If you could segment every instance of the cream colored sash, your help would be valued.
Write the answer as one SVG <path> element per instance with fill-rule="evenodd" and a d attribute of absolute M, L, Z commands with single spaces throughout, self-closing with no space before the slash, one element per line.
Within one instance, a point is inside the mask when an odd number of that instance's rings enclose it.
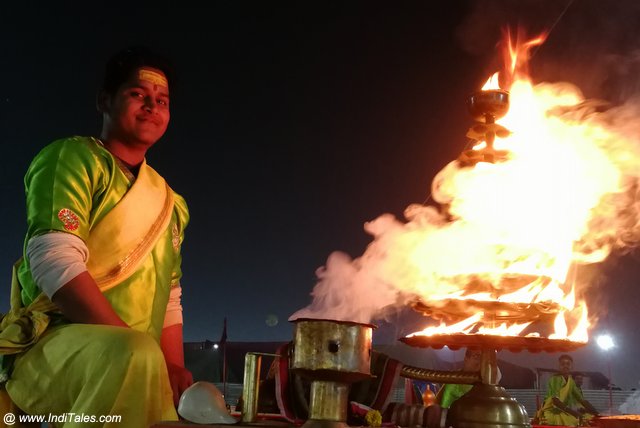
<path fill-rule="evenodd" d="M 172 215 L 174 200 L 172 191 L 165 181 L 157 172 L 147 165 L 145 161 L 141 166 L 136 181 L 123 198 L 92 230 L 88 239 L 89 259 L 86 266 L 103 293 L 113 287 L 133 274 L 153 248 L 161 235 L 165 232 Z"/>

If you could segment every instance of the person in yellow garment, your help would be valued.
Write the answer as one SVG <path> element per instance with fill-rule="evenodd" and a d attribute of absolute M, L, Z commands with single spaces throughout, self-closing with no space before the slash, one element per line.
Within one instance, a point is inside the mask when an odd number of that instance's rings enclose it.
<path fill-rule="evenodd" d="M 186 203 L 145 160 L 146 153 L 164 134 L 170 119 L 170 89 L 174 74 L 170 62 L 150 49 L 135 46 L 116 53 L 106 64 L 104 81 L 96 102 L 104 120 L 100 137 L 74 137 L 57 140 L 41 150 L 33 160 L 25 176 L 27 227 L 23 257 L 14 267 L 11 297 L 11 311 L 3 317 L 0 327 L 0 350 L 8 395 L 18 408 L 30 415 L 62 415 L 57 426 L 74 427 L 123 426 L 145 428 L 158 420 L 177 420 L 175 407 L 182 392 L 193 383 L 191 372 L 184 368 L 181 296 L 181 246 L 189 217 Z"/>
<path fill-rule="evenodd" d="M 559 357 L 559 366 L 560 372 L 551 376 L 548 382 L 546 396 L 542 406 L 536 415 L 539 423 L 543 425 L 551 425 L 574 426 L 588 425 L 590 420 L 599 414 L 592 404 L 585 400 L 581 388 L 575 381 L 571 373 L 573 366 L 573 359 L 569 354 L 564 354 Z"/>
<path fill-rule="evenodd" d="M 471 390 L 474 385 L 466 384 L 444 384 L 440 389 L 436 395 L 436 402 L 440 404 L 442 408 L 450 408 L 453 402 L 455 401 Z M 480 349 L 472 348 L 466 348 L 462 370 L 469 372 L 480 372 L 482 354 Z"/>

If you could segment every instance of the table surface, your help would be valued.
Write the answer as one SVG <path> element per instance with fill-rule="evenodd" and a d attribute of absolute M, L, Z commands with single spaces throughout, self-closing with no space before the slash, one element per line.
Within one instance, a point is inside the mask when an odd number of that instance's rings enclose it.
<path fill-rule="evenodd" d="M 258 414 L 257 422 L 250 423 L 245 423 L 239 422 L 235 424 L 198 424 L 183 420 L 181 421 L 163 421 L 153 424 L 148 428 L 193 428 L 197 427 L 206 428 L 230 428 L 234 427 L 238 428 L 242 427 L 247 428 L 300 428 L 300 425 L 293 424 L 283 419 L 281 415 L 273 413 Z M 622 415 L 618 416 L 602 417 L 595 419 L 594 428 L 640 428 L 640 415 Z M 534 425 L 531 428 L 574 428 L 576 427 Z M 239 421 L 241 416 L 239 412 L 230 413 Z"/>
<path fill-rule="evenodd" d="M 219 428 L 242 427 L 255 428 L 293 428 L 296 426 L 287 422 L 275 420 L 259 420 L 259 421 L 252 423 L 222 424 L 198 424 L 186 421 L 163 421 L 153 424 L 148 428 L 188 427 L 193 428 L 195 427 L 210 428 L 214 427 Z"/>

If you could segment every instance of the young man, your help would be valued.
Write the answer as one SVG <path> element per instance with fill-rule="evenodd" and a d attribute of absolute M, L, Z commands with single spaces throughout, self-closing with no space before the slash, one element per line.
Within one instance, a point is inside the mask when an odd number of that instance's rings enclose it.
<path fill-rule="evenodd" d="M 577 426 L 587 422 L 594 416 L 598 415 L 597 410 L 588 401 L 584 399 L 581 388 L 576 383 L 571 374 L 573 366 L 573 359 L 569 354 L 564 354 L 559 357 L 559 373 L 555 374 L 549 379 L 547 389 L 547 394 L 543 405 L 536 415 L 541 424 L 550 425 Z"/>
<path fill-rule="evenodd" d="M 96 421 L 82 421 L 79 426 L 105 426 L 104 417 L 120 417 L 112 426 L 145 427 L 156 421 L 178 419 L 174 408 L 180 395 L 192 382 L 191 374 L 184 367 L 180 297 L 181 260 L 180 249 L 189 216 L 186 204 L 145 161 L 146 152 L 163 136 L 170 119 L 170 88 L 173 76 L 171 66 L 164 58 L 145 48 L 129 48 L 115 55 L 107 64 L 104 82 L 96 103 L 104 121 L 100 138 L 74 137 L 56 141 L 44 148 L 32 161 L 25 178 L 28 227 L 23 258 L 15 267 L 12 289 L 12 312 L 4 319 L 0 347 L 3 354 L 16 354 L 5 388 L 13 401 L 25 413 L 37 415 L 73 413 L 93 417 Z M 5 338 L 13 330 L 6 325 L 11 317 L 32 328 L 24 328 L 18 346 Z M 77 426 L 72 418 L 65 426 Z"/>
<path fill-rule="evenodd" d="M 453 403 L 465 394 L 470 391 L 473 385 L 465 384 L 444 384 L 436 395 L 436 401 L 444 408 L 450 408 Z M 462 370 L 468 372 L 479 372 L 481 367 L 481 360 L 482 354 L 480 349 L 466 348 Z"/>

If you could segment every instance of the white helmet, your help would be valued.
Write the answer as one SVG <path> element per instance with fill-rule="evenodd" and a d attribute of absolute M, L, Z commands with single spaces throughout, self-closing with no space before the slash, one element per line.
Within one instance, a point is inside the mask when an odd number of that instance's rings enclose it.
<path fill-rule="evenodd" d="M 179 415 L 185 419 L 191 422 L 203 424 L 233 424 L 238 421 L 231 416 L 227 410 L 223 396 L 217 387 L 213 383 L 202 381 L 198 381 L 186 389 L 181 396 L 179 401 L 178 410 Z"/>

